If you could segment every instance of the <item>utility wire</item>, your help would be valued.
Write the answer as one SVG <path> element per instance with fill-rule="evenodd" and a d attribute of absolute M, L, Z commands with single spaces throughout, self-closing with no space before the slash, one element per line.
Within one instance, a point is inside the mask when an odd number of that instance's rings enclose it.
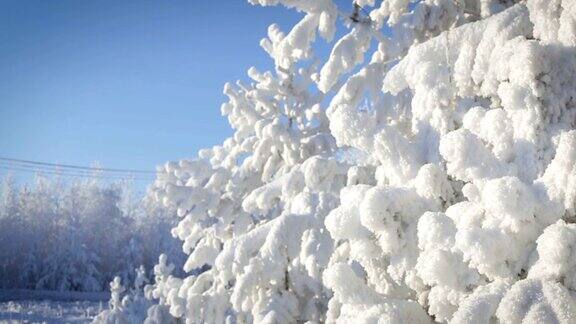
<path fill-rule="evenodd" d="M 152 181 L 155 179 L 149 178 L 139 178 L 127 176 L 119 176 L 121 175 L 113 176 L 105 176 L 96 174 L 78 173 L 71 173 L 55 171 L 52 171 L 33 169 L 18 167 L 8 167 L 0 164 L 0 169 L 11 171 L 25 172 L 37 174 L 47 174 L 66 177 L 92 178 L 97 179 L 107 179 L 124 180 L 147 181 Z"/>
<path fill-rule="evenodd" d="M 141 170 L 124 169 L 110 168 L 88 167 L 76 165 L 60 164 L 20 159 L 4 157 L 0 157 L 0 169 L 9 171 L 24 172 L 40 174 L 47 174 L 66 177 L 91 178 L 96 179 L 134 180 L 141 181 L 154 181 L 154 175 L 160 172 Z"/>
<path fill-rule="evenodd" d="M 147 175 L 124 174 L 112 173 L 113 174 L 102 172 L 97 170 L 93 171 L 70 169 L 66 169 L 49 167 L 32 165 L 21 164 L 3 161 L 0 161 L 0 165 L 5 169 L 12 169 L 16 171 L 24 171 L 44 173 L 68 175 L 71 176 L 79 176 L 92 177 L 105 178 L 109 177 L 116 178 L 131 178 L 148 179 L 153 180 L 155 177 Z"/>
<path fill-rule="evenodd" d="M 95 174 L 100 175 L 123 176 L 132 176 L 137 175 L 133 173 L 108 173 L 99 169 L 90 170 L 65 168 L 49 166 L 37 165 L 29 164 L 25 164 L 17 162 L 6 161 L 0 160 L 0 165 L 7 167 L 13 167 L 30 169 L 40 171 L 61 172 L 74 174 L 87 175 L 93 175 Z M 152 177 L 152 175 L 144 174 L 137 174 L 139 176 L 148 177 Z"/>
<path fill-rule="evenodd" d="M 64 169 L 72 169 L 88 171 L 114 172 L 119 173 L 128 173 L 151 174 L 155 174 L 159 173 L 155 171 L 141 170 L 123 169 L 111 168 L 89 167 L 74 165 L 43 162 L 12 158 L 0 157 L 0 161 L 5 161 L 17 163 L 27 165 L 32 165 L 48 167 Z"/>

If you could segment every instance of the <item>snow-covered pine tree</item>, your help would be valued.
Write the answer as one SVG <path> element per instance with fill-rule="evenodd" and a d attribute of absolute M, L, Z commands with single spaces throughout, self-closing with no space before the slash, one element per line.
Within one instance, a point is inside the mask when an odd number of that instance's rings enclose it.
<path fill-rule="evenodd" d="M 250 0 L 258 5 L 282 5 L 303 12 L 303 18 L 287 35 L 273 24 L 261 44 L 275 62 L 273 71 L 248 70 L 252 83 L 225 86 L 229 101 L 221 107 L 236 132 L 221 146 L 201 151 L 197 160 L 166 163 L 154 186 L 157 198 L 176 208 L 182 220 L 172 233 L 182 239 L 189 257 L 184 269 L 190 276 L 154 287 L 170 315 L 190 323 L 251 323 L 338 322 L 427 323 L 432 321 L 460 323 L 574 322 L 576 315 L 576 226 L 576 166 L 576 6 L 573 0 L 384 0 L 357 0 L 355 10 L 337 7 L 331 0 Z M 349 29 L 336 43 L 324 64 L 312 53 L 317 32 L 329 42 L 341 22 Z"/>
<path fill-rule="evenodd" d="M 122 324 L 126 324 L 130 323 L 125 313 L 125 308 L 122 302 L 124 292 L 126 291 L 126 288 L 122 285 L 120 276 L 116 276 L 110 283 L 110 289 L 111 297 L 109 303 L 109 309 L 102 312 L 93 320 L 99 323 Z"/>
<path fill-rule="evenodd" d="M 325 215 L 338 205 L 338 193 L 345 184 L 346 167 L 334 158 L 336 148 L 324 111 L 320 106 L 325 94 L 313 90 L 316 65 L 299 65 L 300 60 L 313 57 L 311 45 L 321 20 L 326 38 L 331 36 L 337 9 L 327 2 L 326 7 L 306 4 L 310 12 L 287 36 L 275 24 L 268 29 L 268 38 L 260 43 L 276 62 L 276 70 L 262 73 L 252 67 L 248 72 L 254 83 L 226 85 L 224 92 L 231 100 L 221 107 L 236 133 L 221 146 L 200 152 L 201 159 L 167 164 L 156 184 L 156 194 L 169 205 L 175 205 L 183 219 L 174 232 L 184 243 L 184 250 L 191 254 L 183 270 L 197 272 L 207 265 L 210 269 L 196 276 L 187 277 L 178 287 L 165 285 L 167 298 L 172 314 L 177 317 L 185 316 L 196 322 L 223 322 L 236 310 L 235 318 L 240 321 L 293 321 L 298 319 L 321 320 L 327 308 L 327 294 L 321 282 L 322 269 L 327 265 L 333 244 L 323 224 Z"/>

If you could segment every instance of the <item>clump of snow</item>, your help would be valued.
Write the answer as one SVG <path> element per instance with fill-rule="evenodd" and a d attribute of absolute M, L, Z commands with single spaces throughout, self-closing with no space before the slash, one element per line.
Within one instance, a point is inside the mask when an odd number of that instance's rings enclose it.
<path fill-rule="evenodd" d="M 259 323 L 323 322 L 448 323 L 507 323 L 574 322 L 576 315 L 574 264 L 576 192 L 576 50 L 573 29 L 574 5 L 569 1 L 510 0 L 454 1 L 449 0 L 401 1 L 358 1 L 353 12 L 346 13 L 329 1 L 253 1 L 262 5 L 280 4 L 305 12 L 301 21 L 285 36 L 274 24 L 262 44 L 276 64 L 273 71 L 248 70 L 252 83 L 226 84 L 224 92 L 230 99 L 221 108 L 236 133 L 221 145 L 201 151 L 197 160 L 166 163 L 153 188 L 156 198 L 178 211 L 181 221 L 173 231 L 189 255 L 185 270 L 191 274 L 181 279 L 172 276 L 162 258 L 155 283 L 148 290 L 159 303 L 148 311 L 149 318 L 179 318 L 191 323 L 254 322 Z M 337 40 L 323 66 L 305 61 L 313 57 L 316 30 L 331 36 L 336 15 L 350 30 Z"/>

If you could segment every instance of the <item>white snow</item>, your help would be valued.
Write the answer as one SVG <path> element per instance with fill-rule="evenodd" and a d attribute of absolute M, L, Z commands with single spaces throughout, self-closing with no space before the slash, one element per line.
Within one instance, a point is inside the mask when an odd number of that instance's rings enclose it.
<path fill-rule="evenodd" d="M 64 292 L 33 290 L 0 290 L 0 323 L 88 323 L 92 321 L 97 314 L 107 309 L 108 305 L 106 299 L 111 296 L 107 293 L 103 292 L 99 293 L 89 292 Z"/>
<path fill-rule="evenodd" d="M 47 301 L 11 301 L 0 303 L 0 322 L 5 323 L 88 323 L 92 322 L 96 315 L 106 308 L 106 302 L 91 302 L 83 301 L 69 302 Z"/>
<path fill-rule="evenodd" d="M 272 24 L 262 45 L 275 63 L 271 71 L 248 70 L 251 83 L 226 84 L 224 92 L 230 99 L 221 109 L 236 133 L 221 145 L 201 151 L 197 160 L 166 163 L 152 189 L 156 199 L 177 210 L 182 221 L 172 232 L 183 241 L 189 275 L 178 279 L 164 258 L 155 271 L 157 281 L 146 288 L 147 294 L 159 303 L 148 310 L 148 322 L 182 319 L 189 323 L 351 323 L 575 323 L 576 315 L 575 287 L 576 203 L 576 6 L 573 1 L 452 0 L 357 2 L 365 7 L 353 20 L 328 0 L 252 0 L 253 4 L 286 6 L 303 12 L 303 19 L 286 35 Z M 335 38 L 330 56 L 319 65 L 313 49 L 317 30 L 330 41 L 337 15 L 349 31 Z"/>

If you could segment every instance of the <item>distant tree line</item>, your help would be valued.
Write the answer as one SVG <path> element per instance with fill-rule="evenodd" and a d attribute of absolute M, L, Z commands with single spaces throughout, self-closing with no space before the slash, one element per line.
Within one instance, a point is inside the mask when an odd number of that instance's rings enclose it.
<path fill-rule="evenodd" d="M 37 175 L 33 184 L 19 185 L 10 177 L 3 178 L 0 192 L 0 289 L 37 289 L 67 291 L 102 291 L 108 289 L 110 281 L 117 275 L 128 281 L 133 281 L 134 269 L 142 265 L 147 269 L 151 269 L 161 253 L 167 254 L 170 261 L 176 264 L 182 264 L 185 256 L 178 241 L 170 235 L 170 230 L 176 223 L 174 212 L 165 208 L 149 197 L 135 199 L 129 182 L 105 184 L 95 180 L 87 180 L 66 182 L 59 178 L 48 178 Z"/>

